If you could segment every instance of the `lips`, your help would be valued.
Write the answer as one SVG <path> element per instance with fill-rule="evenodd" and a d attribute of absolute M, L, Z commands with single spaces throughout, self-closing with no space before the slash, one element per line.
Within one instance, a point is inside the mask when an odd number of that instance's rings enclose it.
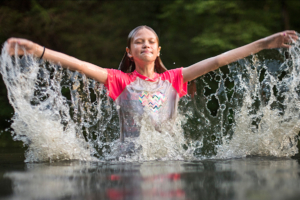
<path fill-rule="evenodd" d="M 145 54 L 150 54 L 151 53 L 152 55 L 152 52 L 148 51 L 143 51 L 140 53 Z"/>

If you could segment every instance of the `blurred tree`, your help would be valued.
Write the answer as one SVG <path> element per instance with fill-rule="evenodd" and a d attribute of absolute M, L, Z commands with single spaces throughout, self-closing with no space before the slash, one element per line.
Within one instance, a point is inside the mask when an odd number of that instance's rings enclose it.
<path fill-rule="evenodd" d="M 282 30 L 283 25 L 282 14 L 282 1 L 286 7 L 284 14 L 287 18 L 288 11 L 296 3 L 299 9 L 299 4 L 292 1 L 267 0 L 257 1 L 206 1 L 200 0 L 190 1 L 178 0 L 171 4 L 165 5 L 161 17 L 164 23 L 164 26 L 168 31 L 162 40 L 172 41 L 166 44 L 163 48 L 168 48 L 172 45 L 172 54 L 167 54 L 168 60 L 180 61 L 180 65 L 186 66 L 198 61 L 221 53 L 226 51 L 246 44 L 263 37 Z M 293 26 L 291 28 L 297 28 Z"/>

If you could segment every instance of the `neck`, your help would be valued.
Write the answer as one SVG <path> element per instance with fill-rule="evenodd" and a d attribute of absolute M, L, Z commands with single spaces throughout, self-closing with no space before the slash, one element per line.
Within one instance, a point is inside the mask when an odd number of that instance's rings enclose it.
<path fill-rule="evenodd" d="M 152 63 L 145 63 L 141 65 L 140 65 L 137 63 L 135 63 L 136 67 L 136 71 L 140 74 L 149 78 L 153 78 L 154 76 L 154 62 L 150 62 Z"/>

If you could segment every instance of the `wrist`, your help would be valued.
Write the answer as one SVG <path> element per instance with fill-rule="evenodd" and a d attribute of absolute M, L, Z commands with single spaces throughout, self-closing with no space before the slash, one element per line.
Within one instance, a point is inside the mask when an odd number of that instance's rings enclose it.
<path fill-rule="evenodd" d="M 267 42 L 266 42 L 265 38 L 261 39 L 256 41 L 257 45 L 256 43 L 257 47 L 258 52 L 257 50 L 258 53 L 260 51 L 268 48 Z"/>
<path fill-rule="evenodd" d="M 34 56 L 39 57 L 41 57 L 43 53 L 44 49 L 44 47 L 37 44 L 34 44 L 35 48 L 34 46 L 34 54 L 33 52 Z"/>

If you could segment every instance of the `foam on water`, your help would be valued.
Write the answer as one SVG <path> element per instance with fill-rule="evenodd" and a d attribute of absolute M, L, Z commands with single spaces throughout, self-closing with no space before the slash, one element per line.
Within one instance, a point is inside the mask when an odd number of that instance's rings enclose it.
<path fill-rule="evenodd" d="M 134 139 L 126 138 L 124 144 L 119 141 L 119 127 L 117 109 L 113 103 L 108 97 L 104 86 L 78 73 L 63 69 L 59 66 L 37 60 L 28 55 L 21 58 L 17 56 L 9 57 L 5 44 L 1 55 L 1 73 L 7 88 L 9 100 L 15 111 L 12 126 L 14 139 L 23 141 L 28 148 L 26 155 L 26 162 L 34 162 L 77 159 L 82 160 L 107 160 L 138 161 L 161 160 L 192 160 L 215 157 L 219 158 L 242 157 L 249 155 L 261 155 L 282 157 L 295 155 L 298 151 L 297 146 L 298 141 L 300 109 L 299 45 L 298 41 L 287 51 L 283 51 L 279 54 L 276 50 L 272 50 L 276 57 L 260 54 L 244 59 L 197 79 L 197 94 L 194 99 L 185 96 L 180 102 L 178 117 L 154 126 L 146 112 L 135 121 L 141 126 L 140 136 Z"/>

